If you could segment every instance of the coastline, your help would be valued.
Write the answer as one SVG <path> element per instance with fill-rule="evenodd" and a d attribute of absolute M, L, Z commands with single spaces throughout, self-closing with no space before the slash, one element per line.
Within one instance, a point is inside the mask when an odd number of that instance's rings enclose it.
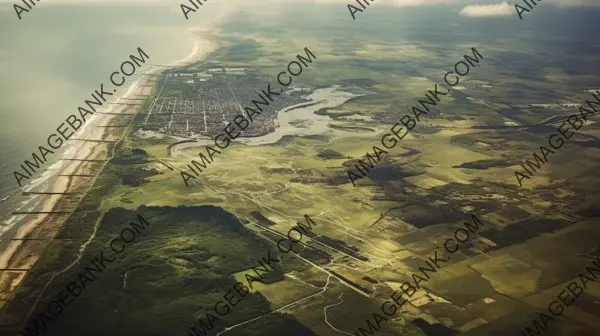
<path fill-rule="evenodd" d="M 40 195 L 33 205 L 25 204 L 26 211 L 64 211 L 68 214 L 47 214 L 27 215 L 16 221 L 13 226 L 1 235 L 3 239 L 0 243 L 0 269 L 30 269 L 38 259 L 73 211 L 85 196 L 85 191 L 95 183 L 96 178 L 67 176 L 58 175 L 83 174 L 96 175 L 101 171 L 88 162 L 72 161 L 59 161 L 47 169 L 54 171 L 27 185 L 22 189 L 49 192 L 80 192 L 80 195 Z M 124 94 L 114 102 L 133 97 L 147 99 L 156 85 L 157 77 L 143 75 L 160 74 L 173 68 L 185 66 L 200 61 L 216 48 L 216 43 L 209 38 L 216 31 L 208 29 L 197 35 L 192 52 L 184 58 L 164 66 L 152 66 L 132 83 Z M 121 125 L 118 115 L 96 114 L 83 129 L 75 134 L 79 138 L 90 139 L 117 140 L 126 135 L 122 130 L 97 126 Z M 72 145 L 61 154 L 61 158 L 102 159 L 108 156 L 108 143 L 87 142 L 83 141 Z M 0 309 L 10 300 L 11 295 L 26 276 L 27 271 L 1 271 L 0 276 Z M 140 113 L 142 104 L 138 102 L 125 105 L 110 105 L 101 112 L 124 113 Z M 41 239 L 39 240 L 11 240 L 16 238 Z"/>

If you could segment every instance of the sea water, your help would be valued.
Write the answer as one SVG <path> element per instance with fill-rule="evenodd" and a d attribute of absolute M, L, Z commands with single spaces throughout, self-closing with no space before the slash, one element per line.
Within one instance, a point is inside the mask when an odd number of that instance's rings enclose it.
<path fill-rule="evenodd" d="M 77 108 L 96 90 L 100 90 L 100 83 L 109 84 L 109 77 L 131 54 L 138 55 L 137 48 L 142 48 L 150 58 L 114 95 L 108 98 L 113 101 L 125 93 L 141 74 L 152 69 L 148 64 L 169 64 L 189 56 L 199 39 L 192 31 L 216 25 L 215 18 L 224 13 L 223 8 L 216 5 L 204 8 L 185 21 L 178 4 L 165 2 L 160 4 L 146 3 L 121 5 L 112 3 L 50 3 L 40 2 L 19 20 L 11 3 L 0 1 L 0 102 L 0 235 L 16 223 L 23 216 L 11 216 L 11 211 L 32 211 L 40 197 L 22 196 L 22 191 L 31 190 L 42 191 L 44 181 L 53 175 L 61 165 L 60 157 L 77 157 L 68 141 L 58 152 L 49 156 L 49 161 L 29 179 L 22 181 L 23 186 L 19 187 L 13 174 L 26 159 L 31 161 L 32 155 L 70 114 L 78 114 Z"/>

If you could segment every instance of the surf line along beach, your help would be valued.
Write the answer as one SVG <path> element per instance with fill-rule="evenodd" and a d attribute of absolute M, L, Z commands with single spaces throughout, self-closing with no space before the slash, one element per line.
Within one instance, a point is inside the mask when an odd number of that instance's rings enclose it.
<path fill-rule="evenodd" d="M 84 103 L 89 109 L 78 106 L 79 118 L 74 114 L 69 115 L 64 122 L 55 129 L 60 136 L 54 133 L 50 134 L 47 139 L 47 145 L 52 149 L 57 150 L 78 131 L 87 123 L 86 115 L 92 116 L 96 110 L 95 105 L 102 107 L 106 100 L 105 96 L 111 96 L 116 92 L 116 88 L 112 90 L 104 91 L 104 83 L 100 83 L 100 92 L 97 90 L 91 94 L 93 100 L 85 100 Z M 134 55 L 129 56 L 131 60 L 124 61 L 120 67 L 121 72 L 117 71 L 113 72 L 110 76 L 110 82 L 116 87 L 121 87 L 126 81 L 124 75 L 119 79 L 118 75 L 121 73 L 128 77 L 134 75 L 136 71 L 136 66 L 139 67 L 150 57 L 139 47 L 137 49 L 140 58 Z M 54 154 L 54 151 L 43 146 L 38 146 L 39 156 L 34 152 L 32 155 L 33 163 L 27 160 L 20 166 L 27 176 L 18 171 L 13 172 L 15 178 L 19 186 L 22 186 L 21 180 L 30 178 L 36 170 L 34 168 L 40 169 L 47 160 L 46 156 L 49 154 Z"/>
<path fill-rule="evenodd" d="M 7 269 L 30 269 L 63 224 L 66 215 L 47 214 L 54 211 L 72 210 L 73 203 L 68 200 L 68 196 L 55 194 L 32 197 L 26 207 L 26 211 L 33 211 L 37 213 L 25 215 L 17 215 L 10 218 L 10 227 L 4 229 L 0 243 L 0 268 Z M 149 70 L 145 72 L 146 76 L 141 77 L 131 84 L 124 96 L 117 101 L 135 98 L 137 100 L 148 97 L 156 84 L 156 75 L 173 67 L 185 66 L 201 60 L 209 53 L 215 50 L 216 46 L 210 38 L 214 31 L 209 27 L 201 35 L 201 39 L 196 40 L 192 52 L 182 59 L 162 66 L 150 66 Z M 90 180 L 72 174 L 81 174 L 82 161 L 60 161 L 44 172 L 43 176 L 28 183 L 28 187 L 46 184 L 48 190 L 64 192 L 75 189 L 79 189 L 81 185 L 89 184 Z M 97 127 L 101 125 L 107 125 L 116 118 L 123 118 L 123 114 L 130 116 L 138 112 L 140 104 L 119 104 L 107 106 L 103 111 L 111 114 L 101 113 L 95 114 L 81 130 L 86 127 L 88 135 L 92 138 L 102 138 L 121 130 L 117 128 Z M 106 143 L 81 141 L 69 143 L 70 147 L 64 155 L 65 157 L 75 152 L 78 158 L 83 158 L 87 160 L 103 159 L 106 154 Z M 24 278 L 27 272 L 0 272 L 0 307 L 4 304 L 4 300 L 14 291 Z M 114 79 L 117 84 L 121 82 L 121 76 L 115 74 Z M 20 238 L 45 238 L 33 240 L 24 240 Z"/>

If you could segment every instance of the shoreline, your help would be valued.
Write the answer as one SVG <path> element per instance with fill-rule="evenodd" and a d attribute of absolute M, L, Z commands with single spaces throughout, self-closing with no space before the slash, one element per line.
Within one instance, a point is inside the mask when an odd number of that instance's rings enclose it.
<path fill-rule="evenodd" d="M 35 263 L 69 217 L 70 214 L 56 214 L 26 215 L 19 219 L 2 235 L 0 243 L 0 268 L 30 269 Z M 133 96 L 147 98 L 156 86 L 158 77 L 144 75 L 160 74 L 171 69 L 188 65 L 203 60 L 208 54 L 216 49 L 216 43 L 209 37 L 215 30 L 209 29 L 197 35 L 192 52 L 183 58 L 168 64 L 168 67 L 160 66 L 152 66 L 131 83 L 126 92 L 113 102 L 118 102 Z M 44 192 L 83 192 L 94 185 L 96 177 L 92 179 L 83 177 L 61 176 L 71 174 L 98 174 L 99 170 L 87 162 L 69 161 L 56 161 L 60 166 L 38 183 L 34 184 L 35 180 L 23 187 L 25 190 L 38 189 L 42 184 Z M 126 135 L 118 130 L 96 126 L 101 125 L 109 125 L 121 116 L 113 115 L 96 114 L 77 136 L 82 138 L 91 139 L 116 140 Z M 34 205 L 22 205 L 29 211 L 74 211 L 85 196 L 85 192 L 75 197 L 77 206 L 73 209 L 61 209 L 63 205 L 71 206 L 73 195 L 41 195 Z M 79 144 L 73 144 L 61 154 L 61 159 L 67 157 L 73 153 L 77 153 L 77 158 L 98 159 L 108 156 L 108 145 L 104 143 L 83 142 Z M 0 309 L 8 303 L 11 295 L 26 276 L 27 271 L 5 271 L 0 274 Z M 103 112 L 109 111 L 113 113 L 140 113 L 142 104 L 133 103 L 129 105 L 109 105 Z M 40 238 L 45 240 L 14 241 L 14 238 Z"/>

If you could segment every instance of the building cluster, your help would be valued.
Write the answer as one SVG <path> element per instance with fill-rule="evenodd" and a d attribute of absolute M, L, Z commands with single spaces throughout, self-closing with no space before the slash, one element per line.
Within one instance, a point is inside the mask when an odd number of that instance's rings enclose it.
<path fill-rule="evenodd" d="M 156 99 L 149 112 L 148 116 L 142 125 L 144 130 L 151 130 L 170 135 L 195 139 L 199 137 L 213 137 L 222 132 L 224 126 L 237 115 L 245 112 L 244 107 L 254 107 L 252 100 L 257 100 L 256 87 L 263 87 L 268 80 L 252 70 L 241 68 L 214 67 L 202 72 L 172 73 L 167 75 L 167 81 L 160 97 Z M 284 90 L 285 98 L 274 102 L 259 115 L 255 117 L 251 127 L 244 132 L 244 136 L 259 136 L 275 131 L 277 111 L 287 106 L 301 102 L 300 94 L 309 92 L 313 89 L 301 87 L 295 87 Z"/>

